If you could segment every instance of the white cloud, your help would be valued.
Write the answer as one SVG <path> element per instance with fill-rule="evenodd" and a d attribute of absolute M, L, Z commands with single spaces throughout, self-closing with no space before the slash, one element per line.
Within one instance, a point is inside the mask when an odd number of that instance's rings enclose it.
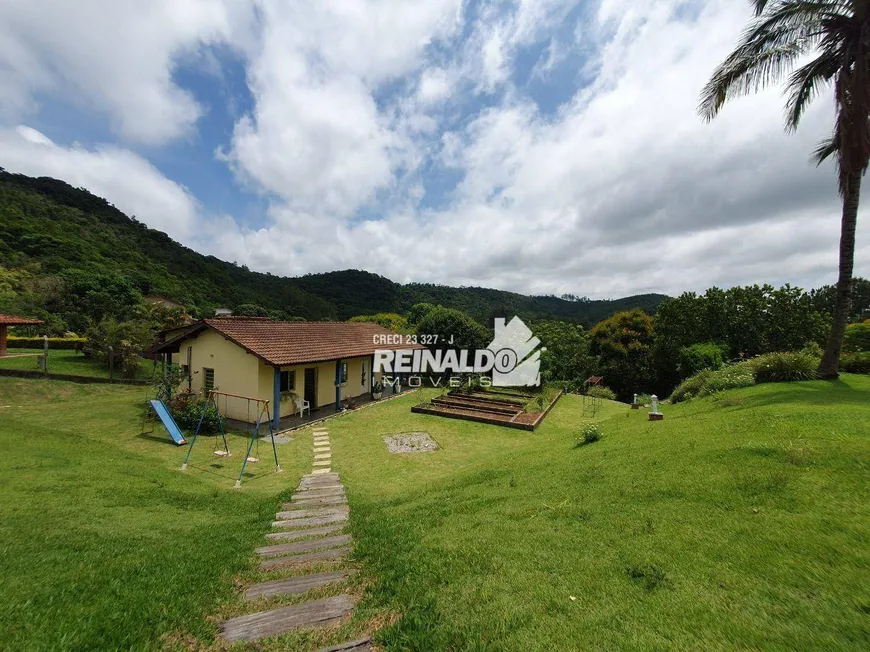
<path fill-rule="evenodd" d="M 702 124 L 695 111 L 699 93 L 715 65 L 732 48 L 749 11 L 726 0 L 708 2 L 696 17 L 680 16 L 673 1 L 648 5 L 604 3 L 594 23 L 577 32 L 589 36 L 596 53 L 597 76 L 553 116 L 543 117 L 534 102 L 513 91 L 501 104 L 474 115 L 461 130 L 441 135 L 432 150 L 433 160 L 464 172 L 450 205 L 435 211 L 396 209 L 377 220 L 324 222 L 317 210 L 309 211 L 257 234 L 258 263 L 275 272 L 299 273 L 360 266 L 399 279 L 485 285 L 534 292 L 569 292 L 602 297 L 644 291 L 676 292 L 719 284 L 789 281 L 810 284 L 832 282 L 836 263 L 839 207 L 832 170 L 813 168 L 807 161 L 814 143 L 826 133 L 832 112 L 823 100 L 811 110 L 797 136 L 782 133 L 780 94 L 775 90 L 733 104 L 711 125 Z M 477 29 L 480 34 L 511 34 L 512 47 L 497 49 L 505 54 L 536 32 L 535 21 L 514 16 Z M 859 253 L 870 250 L 865 228 L 859 240 Z M 579 63 L 593 70 L 589 59 Z"/>
<path fill-rule="evenodd" d="M 30 10 L 0 8 L 0 58 L 0 106 L 10 113 L 31 111 L 34 94 L 71 89 L 79 101 L 105 111 L 125 136 L 156 143 L 188 133 L 202 109 L 171 80 L 176 58 L 207 43 L 228 43 L 244 56 L 254 107 L 236 122 L 231 140 L 219 152 L 242 183 L 269 198 L 265 226 L 243 229 L 229 216 L 204 216 L 194 197 L 133 152 L 109 145 L 90 149 L 56 146 L 36 131 L 2 132 L 0 166 L 56 176 L 94 190 L 145 221 L 203 249 L 261 270 L 294 275 L 350 267 L 368 269 L 397 279 L 480 285 L 525 291 L 611 296 L 646 291 L 676 292 L 719 284 L 790 281 L 811 286 L 834 281 L 840 208 L 832 169 L 809 166 L 809 153 L 830 128 L 832 106 L 824 98 L 813 107 L 796 136 L 782 133 L 782 97 L 776 89 L 729 105 L 712 125 L 703 124 L 695 112 L 699 93 L 716 64 L 730 51 L 750 14 L 748 5 L 725 0 L 703 2 L 602 0 L 596 11 L 574 12 L 579 3 L 566 0 L 521 0 L 460 6 L 459 0 L 306 2 L 271 1 L 118 3 L 98 16 L 87 2 L 81 15 L 61 7 L 40 36 Z M 554 110 L 512 82 L 521 67 L 566 100 Z M 869 274 L 870 238 L 864 209 L 859 234 L 857 273 Z M 63 24 L 76 25 L 76 39 L 58 38 Z M 208 234 L 200 237 L 202 220 L 209 220 Z M 532 50 L 538 61 L 521 61 Z"/>
<path fill-rule="evenodd" d="M 13 129 L 0 130 L 0 165 L 9 171 L 34 176 L 48 176 L 61 179 L 76 187 L 85 187 L 93 193 L 106 199 L 128 215 L 135 217 L 150 227 L 164 231 L 174 238 L 184 241 L 192 236 L 200 209 L 197 200 L 183 187 L 163 175 L 144 158 L 128 150 L 109 145 L 88 149 L 75 144 L 69 147 L 58 146 L 37 130 L 24 126 Z"/>
<path fill-rule="evenodd" d="M 41 0 L 37 2 L 14 0 L 0 5 L 0 114 L 13 121 L 34 110 L 42 96 L 63 97 L 86 109 L 95 109 L 106 114 L 117 133 L 127 140 L 158 144 L 186 135 L 203 112 L 190 92 L 176 85 L 172 78 L 176 57 L 203 45 L 226 41 L 243 44 L 248 37 L 253 7 L 245 0 L 148 0 L 114 0 L 107 2 L 96 0 Z"/>
<path fill-rule="evenodd" d="M 441 0 L 424 3 L 355 1 L 351 2 L 286 2 L 282 0 L 264 0 L 261 5 L 262 31 L 260 45 L 250 56 L 249 76 L 256 105 L 252 115 L 243 117 L 236 125 L 230 150 L 222 155 L 246 182 L 280 197 L 295 209 L 347 216 L 374 197 L 375 191 L 392 186 L 395 168 L 413 161 L 412 145 L 392 116 L 379 107 L 374 94 L 381 85 L 414 70 L 422 64 L 421 54 L 429 44 L 454 30 L 459 4 L 457 0 Z"/>
<path fill-rule="evenodd" d="M 440 68 L 426 69 L 421 76 L 417 93 L 419 100 L 424 104 L 429 104 L 441 101 L 448 97 L 451 91 L 451 81 L 447 72 Z"/>

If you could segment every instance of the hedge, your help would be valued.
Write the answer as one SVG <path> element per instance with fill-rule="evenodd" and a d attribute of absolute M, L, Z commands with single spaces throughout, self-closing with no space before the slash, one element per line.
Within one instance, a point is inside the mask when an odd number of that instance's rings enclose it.
<path fill-rule="evenodd" d="M 8 348 L 43 349 L 45 340 L 41 337 L 23 337 L 9 336 L 7 342 Z M 48 338 L 49 350 L 56 350 L 63 349 L 70 350 L 80 350 L 87 340 L 84 338 Z"/>

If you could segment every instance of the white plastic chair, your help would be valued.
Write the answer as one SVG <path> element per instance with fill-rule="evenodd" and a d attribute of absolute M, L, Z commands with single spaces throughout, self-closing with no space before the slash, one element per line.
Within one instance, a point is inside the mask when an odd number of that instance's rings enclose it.
<path fill-rule="evenodd" d="M 308 410 L 309 416 L 311 412 L 310 409 L 310 401 L 303 399 L 299 399 L 297 402 L 297 406 L 299 413 L 300 419 L 303 415 L 304 411 Z"/>

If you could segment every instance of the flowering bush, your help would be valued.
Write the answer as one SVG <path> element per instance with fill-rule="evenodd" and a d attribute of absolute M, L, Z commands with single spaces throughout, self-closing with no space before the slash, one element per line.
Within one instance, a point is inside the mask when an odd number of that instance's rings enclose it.
<path fill-rule="evenodd" d="M 615 392 L 611 389 L 605 386 L 593 386 L 588 389 L 587 395 L 596 397 L 600 399 L 611 400 L 616 400 L 616 396 Z"/>
<path fill-rule="evenodd" d="M 587 424 L 582 431 L 580 439 L 577 441 L 576 446 L 578 447 L 590 444 L 599 441 L 603 434 L 599 426 L 595 424 Z"/>
<path fill-rule="evenodd" d="M 191 431 L 195 431 L 202 417 L 202 424 L 200 428 L 200 434 L 212 434 L 218 432 L 222 423 L 222 417 L 213 404 L 207 405 L 204 398 L 192 392 L 181 392 L 170 402 L 170 410 L 179 427 Z"/>

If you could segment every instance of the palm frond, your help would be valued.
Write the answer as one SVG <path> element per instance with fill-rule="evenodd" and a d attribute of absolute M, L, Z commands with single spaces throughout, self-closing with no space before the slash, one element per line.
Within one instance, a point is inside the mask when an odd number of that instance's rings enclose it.
<path fill-rule="evenodd" d="M 756 16 L 761 15 L 764 11 L 770 0 L 751 0 Z"/>
<path fill-rule="evenodd" d="M 815 59 L 794 72 L 789 79 L 788 87 L 791 91 L 785 107 L 786 124 L 788 131 L 796 129 L 806 108 L 821 92 L 824 88 L 831 84 L 838 71 L 840 63 L 840 58 L 837 50 L 828 49 L 823 51 Z"/>
<path fill-rule="evenodd" d="M 817 166 L 822 164 L 825 160 L 838 151 L 838 146 L 839 138 L 836 134 L 819 143 L 817 147 L 813 152 L 811 159 Z"/>
<path fill-rule="evenodd" d="M 707 121 L 712 120 L 727 100 L 746 95 L 758 90 L 779 79 L 784 71 L 790 67 L 804 52 L 803 48 L 796 44 L 785 44 L 766 49 L 760 52 L 742 51 L 738 49 L 721 64 L 702 91 L 698 112 Z"/>
<path fill-rule="evenodd" d="M 727 100 L 754 92 L 778 81 L 802 55 L 815 50 L 827 35 L 825 24 L 849 15 L 850 0 L 755 0 L 755 6 L 760 15 L 745 30 L 737 47 L 716 70 L 702 92 L 698 110 L 702 117 L 709 122 L 715 116 Z M 804 103 L 799 106 L 803 111 Z"/>

